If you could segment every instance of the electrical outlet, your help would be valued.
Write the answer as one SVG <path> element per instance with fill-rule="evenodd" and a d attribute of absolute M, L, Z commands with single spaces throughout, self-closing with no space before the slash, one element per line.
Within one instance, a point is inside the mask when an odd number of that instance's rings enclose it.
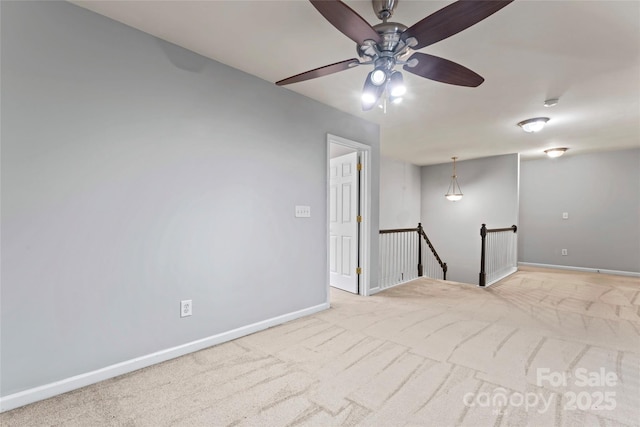
<path fill-rule="evenodd" d="M 184 317 L 191 316 L 192 314 L 192 300 L 182 300 L 180 304 L 180 317 Z"/>
<path fill-rule="evenodd" d="M 563 212 L 562 215 L 562 219 L 566 220 L 569 219 L 569 215 L 568 212 Z"/>
<path fill-rule="evenodd" d="M 561 249 L 561 255 L 563 256 L 567 256 L 568 254 L 568 253 L 567 249 Z"/>

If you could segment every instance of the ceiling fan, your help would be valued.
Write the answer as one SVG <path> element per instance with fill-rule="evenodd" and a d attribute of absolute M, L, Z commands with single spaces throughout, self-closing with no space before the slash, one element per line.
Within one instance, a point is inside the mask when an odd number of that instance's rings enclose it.
<path fill-rule="evenodd" d="M 313 6 L 338 30 L 357 43 L 357 53 L 361 59 L 353 58 L 310 70 L 276 82 L 280 86 L 304 81 L 328 75 L 361 65 L 373 65 L 374 69 L 368 74 L 363 88 L 362 103 L 363 110 L 370 110 L 382 98 L 385 104 L 387 100 L 393 103 L 400 102 L 406 90 L 401 72 L 394 67 L 402 65 L 404 70 L 424 78 L 455 85 L 471 87 L 478 87 L 484 80 L 480 75 L 461 65 L 446 59 L 415 51 L 449 37 L 483 20 L 509 4 L 514 0 L 460 0 L 441 9 L 409 27 L 399 23 L 388 22 L 397 6 L 399 0 L 372 0 L 374 11 L 382 23 L 372 26 L 351 8 L 339 0 L 310 0 Z"/>

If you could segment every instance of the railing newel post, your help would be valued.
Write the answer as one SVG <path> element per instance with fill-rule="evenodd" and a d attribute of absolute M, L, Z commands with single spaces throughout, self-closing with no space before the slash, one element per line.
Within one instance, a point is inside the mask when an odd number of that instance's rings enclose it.
<path fill-rule="evenodd" d="M 485 263 L 485 253 L 486 239 L 487 231 L 486 224 L 482 224 L 480 231 L 481 239 L 481 267 L 479 275 L 479 286 L 484 287 L 486 282 Z"/>
<path fill-rule="evenodd" d="M 423 231 L 421 223 L 418 223 L 417 231 L 418 237 L 417 241 L 418 247 L 418 277 L 422 277 L 423 275 L 423 271 L 421 241 L 421 236 Z"/>

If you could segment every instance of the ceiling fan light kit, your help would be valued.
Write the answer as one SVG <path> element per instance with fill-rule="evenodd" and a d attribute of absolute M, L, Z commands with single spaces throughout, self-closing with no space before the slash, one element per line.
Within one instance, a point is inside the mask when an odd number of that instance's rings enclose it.
<path fill-rule="evenodd" d="M 533 118 L 522 121 L 517 124 L 526 132 L 529 133 L 533 133 L 541 131 L 545 126 L 550 119 L 546 117 L 536 117 L 538 118 Z"/>
<path fill-rule="evenodd" d="M 369 74 L 369 78 L 374 85 L 379 86 L 383 84 L 386 81 L 387 77 L 385 71 L 379 68 L 376 68 Z"/>
<path fill-rule="evenodd" d="M 404 83 L 404 79 L 402 73 L 398 71 L 394 71 L 389 78 L 389 90 L 390 96 L 397 99 L 401 97 L 406 93 L 407 89 Z"/>
<path fill-rule="evenodd" d="M 314 7 L 337 29 L 356 43 L 359 59 L 354 58 L 311 70 L 276 82 L 280 86 L 308 80 L 346 70 L 359 65 L 374 65 L 374 70 L 368 74 L 363 88 L 362 107 L 364 111 L 370 110 L 377 102 L 383 104 L 385 112 L 387 100 L 394 104 L 401 102 L 401 96 L 406 93 L 402 74 L 394 68 L 402 65 L 403 70 L 421 77 L 448 84 L 471 87 L 478 87 L 484 80 L 481 76 L 463 66 L 449 60 L 415 51 L 456 34 L 487 18 L 512 2 L 514 0 L 459 0 L 437 11 L 409 27 L 399 23 L 389 22 L 398 4 L 398 0 L 372 0 L 373 9 L 382 23 L 372 26 L 346 4 L 338 0 L 309 0 Z"/>
<path fill-rule="evenodd" d="M 385 86 L 381 84 L 375 84 L 373 76 L 377 70 L 373 70 L 375 71 L 370 72 L 365 81 L 361 97 L 362 101 L 362 109 L 366 111 L 370 110 L 377 102 L 377 101 L 385 90 Z M 385 80 L 386 82 L 386 75 Z"/>

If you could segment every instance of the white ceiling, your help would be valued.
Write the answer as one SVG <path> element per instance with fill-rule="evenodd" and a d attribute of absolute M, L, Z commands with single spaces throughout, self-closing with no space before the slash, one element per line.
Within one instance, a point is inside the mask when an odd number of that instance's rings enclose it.
<path fill-rule="evenodd" d="M 359 99 L 364 79 L 371 66 L 363 66 L 320 78 L 283 87 L 344 111 L 381 124 L 381 154 L 419 165 L 444 163 L 456 154 L 461 160 L 518 152 L 525 158 L 541 156 L 544 149 L 556 146 L 570 147 L 567 155 L 583 152 L 640 147 L 640 1 L 571 1 L 517 0 L 502 10 L 464 31 L 419 51 L 443 57 L 470 68 L 486 79 L 478 88 L 459 87 L 435 82 L 404 72 L 408 93 L 402 104 L 390 107 L 385 115 L 378 109 L 362 113 Z M 326 21 L 309 2 L 304 0 L 204 1 L 73 1 L 81 6 L 271 82 L 321 66 L 356 57 L 355 44 Z M 452 2 L 401 0 L 392 20 L 409 26 Z M 520 120 L 544 115 L 551 118 L 546 128 L 538 134 L 525 134 L 516 124 Z M 374 15 L 370 1 L 347 0 L 347 4 L 373 25 L 380 22 Z M 560 97 L 557 107 L 544 108 L 543 100 Z"/>

